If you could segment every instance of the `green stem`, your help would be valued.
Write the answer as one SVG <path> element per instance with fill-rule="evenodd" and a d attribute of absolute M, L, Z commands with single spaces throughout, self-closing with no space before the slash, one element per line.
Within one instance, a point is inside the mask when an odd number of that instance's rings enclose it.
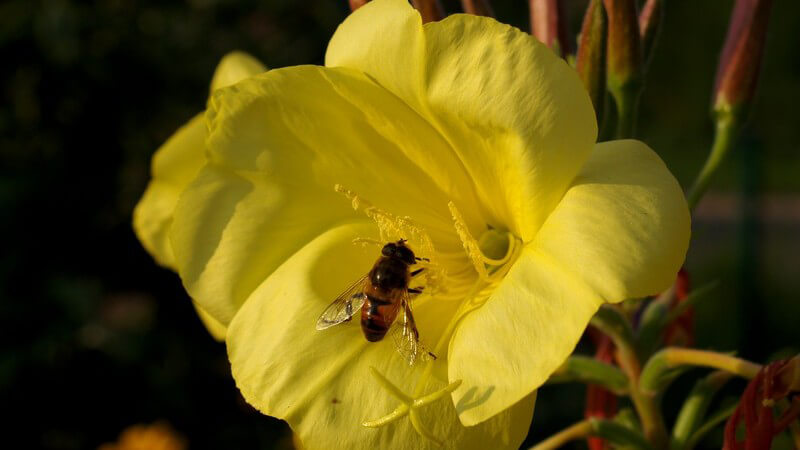
<path fill-rule="evenodd" d="M 530 448 L 529 450 L 545 450 L 556 449 L 571 441 L 586 438 L 590 436 L 597 436 L 602 438 L 617 446 L 624 448 L 643 450 L 648 450 L 653 449 L 641 434 L 634 430 L 613 421 L 601 419 L 591 418 L 577 423 L 555 434 L 549 438 Z"/>
<path fill-rule="evenodd" d="M 714 140 L 712 148 L 704 165 L 701 171 L 698 175 L 687 197 L 690 211 L 693 211 L 706 191 L 714 174 L 733 146 L 739 130 L 737 115 L 732 112 L 722 112 L 716 115 L 716 128 Z"/>
<path fill-rule="evenodd" d="M 543 450 L 556 449 L 571 441 L 588 437 L 592 431 L 592 425 L 588 419 L 577 423 L 563 430 L 558 432 L 540 443 L 530 448 L 530 450 Z"/>
<path fill-rule="evenodd" d="M 635 132 L 636 118 L 637 119 L 639 98 L 642 90 L 642 83 L 638 82 L 629 82 L 617 89 L 612 88 L 611 92 L 616 104 L 617 118 L 617 123 L 616 138 L 621 139 L 632 138 Z"/>
<path fill-rule="evenodd" d="M 668 348 L 663 350 L 669 365 L 674 367 L 678 365 L 691 365 L 707 367 L 723 370 L 738 376 L 749 379 L 754 378 L 763 367 L 759 364 L 755 363 L 739 358 L 725 354 L 711 351 L 700 350 L 684 348 Z"/>
<path fill-rule="evenodd" d="M 685 366 L 695 366 L 708 367 L 720 370 L 749 379 L 753 378 L 761 370 L 762 366 L 758 364 L 728 355 L 711 351 L 707 351 L 675 347 L 668 347 L 658 352 L 649 359 L 641 374 L 639 382 L 639 389 L 651 396 L 663 391 L 679 370 Z"/>
<path fill-rule="evenodd" d="M 630 384 L 629 393 L 632 402 L 640 418 L 646 438 L 656 448 L 665 448 L 667 444 L 667 436 L 666 429 L 661 412 L 653 396 L 646 395 L 639 387 L 639 378 L 641 371 L 641 366 L 633 342 L 633 333 L 627 320 L 616 308 L 609 306 L 601 307 L 592 319 L 591 324 L 610 337 L 617 348 L 617 359 L 623 372 L 627 373 Z"/>

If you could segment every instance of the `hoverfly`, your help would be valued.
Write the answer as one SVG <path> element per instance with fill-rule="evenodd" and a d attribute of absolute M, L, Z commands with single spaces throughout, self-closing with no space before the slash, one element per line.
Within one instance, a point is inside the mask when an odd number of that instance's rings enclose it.
<path fill-rule="evenodd" d="M 422 288 L 410 288 L 409 283 L 412 278 L 423 272 L 425 268 L 410 270 L 410 266 L 427 259 L 416 257 L 404 239 L 384 245 L 379 258 L 370 271 L 341 293 L 321 314 L 316 325 L 316 330 L 321 330 L 350 321 L 359 308 L 361 312 L 361 327 L 365 337 L 370 342 L 377 342 L 383 339 L 387 332 L 391 332 L 397 349 L 410 366 L 418 359 L 437 358 L 434 354 L 427 351 L 421 343 L 410 305 L 410 296 L 421 294 Z M 396 319 L 401 310 L 402 316 L 397 322 Z"/>

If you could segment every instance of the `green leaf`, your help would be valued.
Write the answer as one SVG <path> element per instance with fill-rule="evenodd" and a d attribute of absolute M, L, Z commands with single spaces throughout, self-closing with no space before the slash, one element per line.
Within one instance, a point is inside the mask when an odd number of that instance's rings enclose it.
<path fill-rule="evenodd" d="M 617 367 L 613 365 L 605 363 L 593 358 L 584 356 L 571 356 L 565 362 L 549 379 L 547 383 L 559 383 L 574 382 L 587 383 L 599 385 L 618 395 L 627 395 L 629 385 L 629 381 L 626 375 Z"/>
<path fill-rule="evenodd" d="M 591 434 L 602 438 L 617 446 L 635 449 L 651 449 L 652 447 L 642 434 L 638 431 L 611 420 L 593 419 L 589 419 L 592 429 Z"/>
<path fill-rule="evenodd" d="M 716 412 L 701 426 L 693 433 L 683 448 L 686 450 L 690 450 L 694 448 L 705 435 L 715 427 L 727 419 L 734 412 L 738 405 L 738 401 L 733 401 L 733 402 L 721 408 Z"/>
<path fill-rule="evenodd" d="M 699 429 L 701 422 L 705 417 L 709 406 L 714 396 L 718 391 L 733 375 L 729 373 L 721 371 L 715 371 L 704 378 L 696 382 L 692 390 L 682 406 L 673 428 L 671 448 L 675 450 L 684 448 L 694 432 Z"/>

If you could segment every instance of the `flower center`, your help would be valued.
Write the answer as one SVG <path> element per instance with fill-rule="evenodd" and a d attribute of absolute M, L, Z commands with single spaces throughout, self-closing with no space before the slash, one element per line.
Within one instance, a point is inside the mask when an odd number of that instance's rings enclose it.
<path fill-rule="evenodd" d="M 416 254 L 427 259 L 418 262 L 419 265 L 425 267 L 426 293 L 431 294 L 444 291 L 446 275 L 446 270 L 435 261 L 436 253 L 433 242 L 425 229 L 419 226 L 410 217 L 398 217 L 373 205 L 368 201 L 352 191 L 337 183 L 334 187 L 335 191 L 343 195 L 351 201 L 354 210 L 361 210 L 364 214 L 375 222 L 379 230 L 381 241 L 363 238 L 356 239 L 353 243 L 370 243 L 382 246 L 389 242 L 396 241 L 402 239 L 408 241 Z"/>
<path fill-rule="evenodd" d="M 463 245 L 467 255 L 482 281 L 492 283 L 500 280 L 509 270 L 521 249 L 521 240 L 508 231 L 502 231 L 491 228 L 487 229 L 477 240 L 471 234 L 460 212 L 452 201 L 448 205 L 454 221 L 454 227 Z"/>

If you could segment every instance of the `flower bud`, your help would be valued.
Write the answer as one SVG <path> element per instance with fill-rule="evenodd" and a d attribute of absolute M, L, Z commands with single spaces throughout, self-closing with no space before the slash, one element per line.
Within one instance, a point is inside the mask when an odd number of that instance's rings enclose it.
<path fill-rule="evenodd" d="M 491 17 L 495 17 L 489 0 L 462 0 L 462 5 L 464 12 L 470 14 Z"/>
<path fill-rule="evenodd" d="M 644 56 L 645 62 L 650 59 L 655 41 L 661 25 L 663 14 L 663 0 L 647 0 L 640 13 L 638 19 L 641 42 L 642 52 Z"/>
<path fill-rule="evenodd" d="M 606 44 L 607 20 L 602 0 L 591 0 L 588 6 L 583 20 L 576 60 L 576 69 L 590 96 L 596 114 L 598 125 L 602 124 L 602 117 L 606 92 Z"/>
<path fill-rule="evenodd" d="M 729 113 L 735 113 L 740 120 L 744 114 L 733 111 L 744 111 L 751 102 L 757 82 L 762 56 L 772 0 L 737 0 L 731 18 L 716 77 L 713 109 L 716 114 Z"/>
<path fill-rule="evenodd" d="M 419 12 L 424 23 L 440 20 L 445 17 L 444 11 L 439 1 L 440 0 L 412 0 L 412 4 Z"/>
<path fill-rule="evenodd" d="M 609 88 L 621 88 L 633 84 L 641 83 L 641 73 L 642 59 L 638 21 L 636 13 L 636 5 L 634 0 L 603 0 L 608 18 L 607 63 Z"/>
<path fill-rule="evenodd" d="M 571 50 L 566 23 L 566 19 L 561 0 L 530 0 L 530 10 L 532 34 L 541 42 L 548 46 L 555 52 L 561 56 L 569 54 Z"/>

